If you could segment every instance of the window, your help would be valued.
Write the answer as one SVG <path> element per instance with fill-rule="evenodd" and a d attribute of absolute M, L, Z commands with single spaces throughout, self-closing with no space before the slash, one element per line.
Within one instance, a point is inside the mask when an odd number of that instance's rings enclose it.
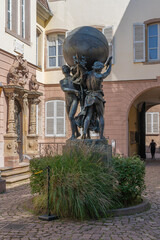
<path fill-rule="evenodd" d="M 45 135 L 50 137 L 57 136 L 61 137 L 65 136 L 65 103 L 64 101 L 56 100 L 54 101 L 50 101 L 46 102 L 45 109 L 46 107 L 46 112 L 45 116 L 46 121 L 45 128 Z"/>
<path fill-rule="evenodd" d="M 145 25 L 143 24 L 134 24 L 133 28 L 134 32 L 133 30 L 134 40 L 134 62 L 144 62 L 145 60 Z"/>
<path fill-rule="evenodd" d="M 7 14 L 8 12 L 7 17 L 8 15 L 7 22 L 7 26 L 9 30 L 12 30 L 12 0 L 8 0 L 8 10 Z"/>
<path fill-rule="evenodd" d="M 30 37 L 30 0 L 5 0 L 6 2 L 6 32 L 7 32 L 12 35 L 18 39 L 27 43 L 29 43 Z"/>
<path fill-rule="evenodd" d="M 160 24 L 153 24 L 148 26 L 148 59 L 149 61 L 156 60 L 160 60 Z"/>
<path fill-rule="evenodd" d="M 146 115 L 146 134 L 159 134 L 159 113 L 157 112 L 147 112 Z"/>
<path fill-rule="evenodd" d="M 134 49 L 134 62 L 148 62 L 155 63 L 160 61 L 160 19 L 153 19 L 146 21 L 144 24 L 140 23 L 134 24 Z"/>
<path fill-rule="evenodd" d="M 22 38 L 25 38 L 25 0 L 22 0 L 22 6 L 21 4 L 22 12 Z"/>
<path fill-rule="evenodd" d="M 47 36 L 48 50 L 48 67 L 51 68 L 60 67 L 65 64 L 63 54 L 63 44 L 65 36 L 61 34 L 50 34 Z"/>

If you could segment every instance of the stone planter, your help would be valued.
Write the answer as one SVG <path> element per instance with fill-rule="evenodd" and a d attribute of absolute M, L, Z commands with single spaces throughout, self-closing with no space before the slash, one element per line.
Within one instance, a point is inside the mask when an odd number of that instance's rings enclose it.
<path fill-rule="evenodd" d="M 110 210 L 108 211 L 108 215 L 111 216 L 123 216 L 136 214 L 144 212 L 150 209 L 151 207 L 151 205 L 147 199 L 143 199 L 143 202 L 135 206 L 125 208 Z"/>

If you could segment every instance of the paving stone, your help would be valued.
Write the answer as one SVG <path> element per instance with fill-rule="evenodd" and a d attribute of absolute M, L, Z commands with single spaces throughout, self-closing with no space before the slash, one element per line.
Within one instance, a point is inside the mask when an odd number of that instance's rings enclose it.
<path fill-rule="evenodd" d="M 129 216 L 118 217 L 103 219 L 100 221 L 86 221 L 82 222 L 67 220 L 59 220 L 52 222 L 45 222 L 41 221 L 35 216 L 23 209 L 23 202 L 29 200 L 31 197 L 30 189 L 29 185 L 25 185 L 8 190 L 5 194 L 0 194 L 0 240 L 72 240 L 160 240 L 160 168 L 160 159 L 159 161 L 146 163 L 146 176 L 145 181 L 147 187 L 143 195 L 151 202 L 151 209 L 146 212 Z"/>

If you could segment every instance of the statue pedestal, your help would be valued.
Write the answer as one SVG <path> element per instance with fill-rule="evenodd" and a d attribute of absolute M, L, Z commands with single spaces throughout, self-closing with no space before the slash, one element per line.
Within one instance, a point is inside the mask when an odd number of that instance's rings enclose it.
<path fill-rule="evenodd" d="M 66 141 L 66 144 L 63 149 L 63 152 L 67 151 L 68 149 L 75 148 L 79 149 L 79 148 L 84 150 L 84 151 L 88 149 L 92 151 L 94 153 L 92 154 L 100 153 L 102 157 L 102 162 L 108 165 L 112 159 L 112 149 L 111 145 L 108 144 L 107 140 L 95 139 L 80 139 L 70 140 L 70 139 Z"/>

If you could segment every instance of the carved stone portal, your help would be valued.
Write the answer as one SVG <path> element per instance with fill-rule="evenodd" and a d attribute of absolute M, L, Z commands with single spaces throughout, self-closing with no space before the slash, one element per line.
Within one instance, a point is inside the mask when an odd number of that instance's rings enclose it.
<path fill-rule="evenodd" d="M 5 97 L 7 97 L 8 107 L 7 131 L 4 137 L 4 142 L 5 142 L 4 146 L 5 150 L 4 152 L 5 156 L 5 166 L 18 166 L 19 162 L 23 161 L 23 156 L 28 155 L 31 157 L 38 156 L 38 137 L 36 134 L 36 106 L 40 101 L 38 98 L 43 94 L 37 91 L 39 86 L 39 85 L 36 79 L 36 76 L 31 78 L 32 82 L 32 89 L 29 90 L 24 88 L 25 85 L 28 80 L 29 70 L 28 71 L 27 61 L 22 58 L 22 55 L 16 57 L 9 71 L 8 76 L 8 85 L 4 86 Z"/>

